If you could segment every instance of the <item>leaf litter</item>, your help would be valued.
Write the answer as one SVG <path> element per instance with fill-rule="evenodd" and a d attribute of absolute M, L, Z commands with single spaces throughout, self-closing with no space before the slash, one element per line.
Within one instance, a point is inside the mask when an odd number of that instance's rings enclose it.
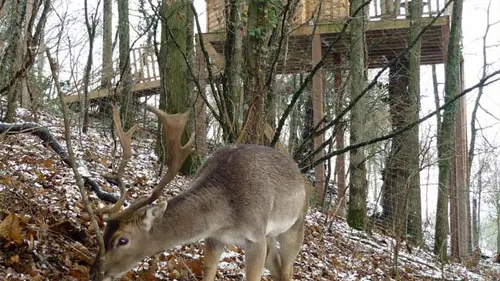
<path fill-rule="evenodd" d="M 42 145 L 39 139 L 27 134 L 10 136 L 0 135 L 0 280 L 88 280 L 88 270 L 97 251 L 95 235 L 85 214 L 72 170 L 62 162 L 57 154 Z M 294 280 L 395 280 L 393 261 L 395 240 L 391 237 L 376 233 L 370 235 L 351 229 L 342 219 L 335 219 L 328 230 L 324 224 L 326 215 L 312 207 L 307 214 L 304 243 L 294 265 Z M 500 266 L 487 259 L 470 268 L 454 263 L 441 265 L 427 247 L 410 250 L 405 246 L 399 253 L 397 271 L 400 280 L 500 280 Z M 201 280 L 203 259 L 203 241 L 199 243 L 179 246 L 144 260 L 120 280 Z M 85 162 L 86 170 L 106 191 L 117 192 L 117 188 L 109 183 L 100 175 L 113 172 L 112 166 L 118 163 L 121 149 L 115 149 L 109 128 L 91 128 L 87 134 L 80 134 L 76 128 L 72 128 L 72 140 L 78 159 Z M 154 137 L 144 132 L 133 146 L 134 155 L 125 172 L 124 179 L 129 189 L 128 200 L 147 194 L 157 181 L 160 168 L 153 152 Z M 217 280 L 244 280 L 244 250 L 235 246 L 227 246 L 220 259 Z M 62 120 L 48 114 L 40 114 L 40 124 L 47 127 L 64 144 Z M 178 175 L 163 195 L 168 198 L 188 189 L 189 179 Z M 93 204 L 100 207 L 105 205 L 88 190 Z M 20 121 L 29 118 L 29 111 L 18 110 Z M 269 273 L 266 269 L 263 280 L 271 280 Z"/>

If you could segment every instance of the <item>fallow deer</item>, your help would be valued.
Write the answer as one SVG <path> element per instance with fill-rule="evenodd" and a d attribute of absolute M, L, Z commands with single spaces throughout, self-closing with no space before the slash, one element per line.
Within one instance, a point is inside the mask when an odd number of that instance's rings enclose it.
<path fill-rule="evenodd" d="M 261 280 L 264 265 L 270 270 L 274 281 L 292 281 L 293 264 L 299 252 L 303 239 L 304 220 L 308 208 L 305 181 L 296 164 L 292 159 L 269 147 L 254 145 L 237 145 L 220 148 L 205 162 L 190 185 L 189 189 L 167 201 L 160 201 L 153 205 L 149 205 L 158 198 L 162 190 L 173 178 L 192 149 L 193 135 L 185 146 L 181 146 L 181 137 L 187 121 L 187 114 L 169 115 L 155 108 L 147 108 L 159 116 L 166 134 L 166 141 L 168 149 L 167 172 L 154 189 L 150 197 L 138 199 L 122 212 L 116 212 L 124 202 L 124 187 L 119 188 L 122 192 L 120 199 L 114 207 L 106 210 L 105 213 L 112 213 L 107 219 L 103 237 L 105 245 L 103 264 L 99 265 L 100 258 L 98 254 L 91 270 L 91 279 L 96 280 L 97 271 L 100 267 L 105 281 L 118 278 L 136 265 L 140 260 L 178 245 L 196 242 L 203 238 L 205 244 L 203 274 L 203 281 L 214 281 L 216 274 L 218 261 L 225 245 L 241 245 L 245 251 L 245 270 L 246 280 L 253 281 Z M 117 113 L 115 123 L 123 147 L 124 155 L 120 168 L 124 166 L 131 154 L 130 139 L 133 129 L 127 133 L 122 131 Z"/>

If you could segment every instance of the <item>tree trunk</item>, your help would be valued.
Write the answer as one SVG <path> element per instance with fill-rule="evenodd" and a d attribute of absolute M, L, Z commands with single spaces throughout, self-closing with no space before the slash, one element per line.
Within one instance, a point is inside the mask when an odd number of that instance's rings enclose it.
<path fill-rule="evenodd" d="M 124 129 L 127 130 L 132 126 L 134 113 L 134 105 L 132 93 L 132 78 L 130 64 L 130 47 L 129 24 L 129 4 L 128 0 L 120 0 L 118 3 L 118 22 L 119 44 L 119 59 L 120 83 L 119 92 L 121 99 L 121 120 L 122 120 Z"/>
<path fill-rule="evenodd" d="M 472 210 L 472 233 L 473 231 L 472 241 L 473 249 L 475 250 L 479 249 L 479 234 L 478 219 L 478 214 L 477 199 L 475 198 L 473 199 Z"/>
<path fill-rule="evenodd" d="M 187 30 L 189 17 L 187 11 L 190 3 L 186 0 L 178 0 L 174 1 L 163 1 L 162 8 L 162 41 L 159 60 L 161 80 L 160 109 L 171 114 L 184 112 L 189 109 L 192 99 L 188 86 L 188 79 L 187 75 L 188 71 L 184 56 L 193 50 L 187 50 L 188 31 Z M 191 154 L 186 159 L 180 172 L 183 174 L 190 174 L 194 172 L 195 166 L 195 155 Z M 165 138 L 159 137 L 158 151 L 163 162 L 165 161 L 164 157 L 168 148 L 160 142 Z M 188 137 L 187 129 L 183 135 L 183 142 L 187 142 Z M 187 128 L 194 129 L 192 125 L 194 118 L 190 118 L 190 123 Z"/>
<path fill-rule="evenodd" d="M 457 109 L 456 103 L 452 103 L 444 109 L 442 125 L 438 134 L 438 158 L 439 174 L 438 178 L 439 184 L 436 216 L 435 237 L 434 252 L 442 262 L 447 260 L 447 249 L 448 245 L 447 241 L 448 231 L 448 212 L 449 190 L 451 161 L 454 153 L 455 139 L 455 128 Z M 461 27 L 463 0 L 455 0 L 453 8 L 449 42 L 446 61 L 445 80 L 445 104 L 457 95 L 460 90 L 460 72 L 461 52 L 460 48 L 461 32 Z"/>
<path fill-rule="evenodd" d="M 304 121 L 301 134 L 301 140 L 303 141 L 312 134 L 313 126 L 313 108 L 312 95 L 310 88 L 302 94 L 303 108 L 303 119 Z M 302 154 L 306 155 L 313 151 L 313 143 L 310 141 L 308 141 L 305 146 Z"/>
<path fill-rule="evenodd" d="M 22 24 L 24 19 L 23 13 L 21 10 L 21 3 L 17 1 L 11 1 L 9 12 L 9 16 L 10 16 L 8 24 L 9 26 L 8 31 L 10 35 L 7 49 L 5 53 L 5 57 L 7 61 L 6 66 L 0 66 L 2 70 L 1 74 L 8 78 L 7 81 L 14 79 L 15 73 L 20 69 L 22 62 L 22 46 L 19 46 L 19 39 L 21 35 Z M 4 120 L 6 122 L 13 122 L 16 114 L 17 102 L 19 83 L 17 82 L 7 89 L 7 108 Z"/>
<path fill-rule="evenodd" d="M 270 33 L 268 13 L 270 9 L 268 1 L 256 0 L 250 0 L 248 3 L 248 20 L 246 43 L 246 81 L 244 97 L 244 109 L 246 112 L 244 123 L 244 142 L 258 144 L 262 144 L 264 140 L 265 118 L 265 98 L 267 93 L 266 84 L 266 62 L 268 55 L 267 43 L 269 38 Z"/>
<path fill-rule="evenodd" d="M 345 163 L 345 154 L 341 154 L 336 156 L 335 172 L 335 176 L 338 188 L 337 205 L 340 205 L 338 213 L 340 217 L 346 217 L 347 211 L 347 195 Z M 342 111 L 343 107 L 344 92 L 341 86 L 342 80 L 342 72 L 340 69 L 336 69 L 334 75 L 335 102 L 334 107 L 334 113 L 337 117 Z M 335 135 L 336 149 L 339 150 L 345 148 L 345 127 L 344 122 L 339 122 L 334 129 Z M 337 61 L 339 66 L 341 65 L 340 54 Z"/>
<path fill-rule="evenodd" d="M 473 249 L 476 250 L 480 248 L 479 243 L 480 239 L 481 221 L 481 205 L 483 185 L 482 179 L 483 177 L 483 167 L 484 163 L 478 160 L 480 167 L 477 176 L 477 188 L 475 196 L 473 200 L 474 205 L 473 205 L 475 212 L 473 210 L 473 217 L 472 221 L 473 227 Z"/>
<path fill-rule="evenodd" d="M 364 0 L 352 0 L 350 6 L 351 16 L 353 19 L 350 31 L 350 45 L 349 52 L 351 77 L 350 86 L 350 92 L 352 100 L 357 98 L 360 94 L 361 90 L 365 88 L 365 53 L 364 12 L 364 8 L 359 9 L 363 4 Z M 347 221 L 350 226 L 356 229 L 365 229 L 367 185 L 365 161 L 364 153 L 362 149 L 354 149 L 350 151 L 349 176 L 349 196 Z M 350 134 L 350 143 L 353 144 L 363 140 L 363 135 L 364 119 L 363 121 L 364 99 L 360 99 L 356 104 L 351 111 L 350 117 L 351 121 Z"/>
<path fill-rule="evenodd" d="M 289 138 L 288 145 L 289 143 L 289 152 L 292 156 L 294 152 L 298 145 L 299 140 L 298 137 L 298 133 L 297 135 L 299 124 L 299 118 L 300 106 L 296 103 L 290 114 Z M 300 82 L 300 78 L 296 79 L 301 75 L 299 74 L 293 74 L 292 79 L 293 89 L 295 90 L 297 87 L 297 82 Z"/>
<path fill-rule="evenodd" d="M 20 46 L 22 46 L 20 59 L 21 63 L 25 61 L 25 56 L 27 56 L 28 40 L 30 40 L 29 35 L 31 35 L 30 25 L 28 24 L 33 16 L 35 11 L 34 6 L 34 0 L 25 0 L 25 18 L 24 22 L 25 22 L 23 30 L 23 36 L 19 36 Z M 23 75 L 20 79 L 20 103 L 22 108 L 28 109 L 32 109 L 32 105 L 31 100 L 30 93 L 28 90 L 28 80 L 26 75 Z"/>
<path fill-rule="evenodd" d="M 418 157 L 419 152 L 418 135 L 415 142 L 415 130 L 410 130 L 392 138 L 391 145 L 391 150 L 386 161 L 386 165 L 383 175 L 383 217 L 388 227 L 392 228 L 393 232 L 399 236 L 404 234 L 408 211 L 408 205 L 411 189 L 411 185 L 419 171 L 418 166 L 419 166 Z M 393 131 L 396 131 L 406 126 L 410 122 L 414 120 L 416 114 L 418 119 L 418 102 L 411 97 L 408 91 L 409 75 L 407 67 L 408 63 L 405 59 L 401 59 L 398 63 L 390 67 L 389 82 L 389 99 L 390 117 Z"/>
<path fill-rule="evenodd" d="M 195 105 L 195 114 L 196 118 L 195 131 L 196 148 L 197 154 L 199 158 L 204 158 L 207 153 L 206 121 L 206 106 L 204 101 L 201 97 L 197 97 Z M 203 54 L 199 45 L 199 41 L 195 41 L 197 42 L 195 47 L 196 63 L 195 68 L 197 71 L 197 79 L 199 83 L 200 89 L 203 94 L 205 94 L 206 86 L 206 70 L 205 59 Z"/>
<path fill-rule="evenodd" d="M 436 67 L 433 63 L 432 67 L 432 71 L 433 89 L 435 105 L 437 111 L 440 106 L 439 91 L 437 78 Z M 440 131 L 441 121 L 441 114 L 439 110 L 436 114 L 436 131 L 438 132 Z"/>
<path fill-rule="evenodd" d="M 97 24 L 96 18 L 96 14 L 93 14 L 89 20 L 88 5 L 87 0 L 84 1 L 85 23 L 88 37 L 89 41 L 89 50 L 85 67 L 83 80 L 84 100 L 83 115 L 84 115 L 82 127 L 82 132 L 87 134 L 89 123 L 89 99 L 88 95 L 89 91 L 89 85 L 91 72 L 93 61 L 93 53 L 95 36 Z"/>
<path fill-rule="evenodd" d="M 319 69 L 312 78 L 312 94 L 313 116 L 313 122 L 314 128 L 320 123 L 323 118 L 324 112 L 324 107 L 323 96 L 324 92 L 323 81 L 323 74 L 322 69 Z M 325 172 L 324 164 L 323 163 L 314 167 L 315 177 L 314 185 L 317 204 L 322 207 L 324 202 Z M 321 48 L 320 33 L 313 34 L 312 47 L 312 65 L 316 65 L 321 59 Z M 313 138 L 313 146 L 314 150 L 320 147 L 324 141 L 324 135 L 320 134 Z M 322 150 L 316 154 L 315 159 L 319 159 L 323 157 L 324 151 Z M 321 129 L 322 125 L 318 128 Z"/>
<path fill-rule="evenodd" d="M 224 86 L 224 97 L 226 113 L 225 120 L 230 126 L 223 126 L 223 137 L 226 142 L 231 143 L 235 142 L 236 140 L 240 125 L 240 121 L 243 118 L 241 108 L 242 108 L 243 88 L 242 68 L 243 62 L 243 23 L 241 18 L 242 0 L 229 0 L 229 5 L 226 6 L 226 31 L 225 56 L 225 76 L 226 80 Z"/>
<path fill-rule="evenodd" d="M 496 219 L 497 239 L 496 238 L 498 256 L 500 257 L 500 199 L 498 195 L 497 194 L 496 203 L 496 208 L 497 214 Z M 497 262 L 500 262 L 500 259 L 498 258 L 497 257 Z"/>
<path fill-rule="evenodd" d="M 452 229 L 452 239 L 455 235 L 458 243 L 457 253 L 452 253 L 462 261 L 467 261 L 470 257 L 472 253 L 471 247 L 470 210 L 469 186 L 467 180 L 467 157 L 466 122 L 465 98 L 458 99 L 458 106 L 456 124 L 455 152 L 454 161 L 454 168 L 456 199 L 455 214 L 457 223 L 457 229 Z M 462 92 L 462 87 L 460 87 L 458 92 Z M 460 81 L 462 81 L 462 74 L 460 74 Z"/>
<path fill-rule="evenodd" d="M 103 35 L 102 58 L 102 66 L 101 89 L 111 89 L 111 82 L 113 75 L 112 52 L 112 0 L 103 0 Z"/>
<path fill-rule="evenodd" d="M 409 173 L 408 208 L 406 222 L 407 228 L 406 232 L 414 244 L 420 245 L 423 239 L 422 228 L 421 202 L 420 187 L 420 164 L 419 157 L 420 153 L 419 138 L 419 126 L 415 126 L 407 132 L 408 136 L 408 142 L 406 145 L 409 151 L 408 166 Z M 409 51 L 409 67 L 408 86 L 409 106 L 408 117 L 406 120 L 407 124 L 415 122 L 419 119 L 420 99 L 420 67 L 421 41 L 419 34 L 422 28 L 422 0 L 414 0 L 410 2 L 410 27 L 409 42 L 417 41 Z"/>

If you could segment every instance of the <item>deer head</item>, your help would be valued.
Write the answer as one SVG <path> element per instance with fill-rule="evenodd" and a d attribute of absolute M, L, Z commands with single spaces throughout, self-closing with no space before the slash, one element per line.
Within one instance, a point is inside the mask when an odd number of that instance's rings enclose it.
<path fill-rule="evenodd" d="M 104 280 L 112 280 L 119 277 L 132 268 L 135 264 L 146 256 L 156 253 L 160 250 L 149 248 L 147 242 L 150 238 L 150 230 L 157 219 L 162 217 L 167 207 L 167 201 L 160 202 L 153 206 L 147 206 L 156 200 L 169 182 L 173 179 L 180 169 L 183 163 L 192 150 L 194 141 L 194 132 L 185 146 L 181 146 L 181 137 L 185 129 L 188 118 L 188 113 L 170 115 L 156 108 L 148 106 L 148 109 L 157 115 L 162 123 L 165 137 L 165 142 L 168 148 L 167 163 L 168 170 L 155 187 L 149 197 L 141 197 L 136 200 L 125 210 L 119 211 L 125 202 L 126 192 L 122 179 L 123 172 L 132 154 L 131 149 L 131 138 L 137 126 L 132 127 L 128 132 L 124 132 L 121 123 L 118 109 L 113 109 L 113 117 L 115 128 L 123 150 L 122 157 L 116 176 L 120 191 L 120 198 L 112 207 L 99 210 L 102 215 L 109 215 L 103 219 L 107 222 L 103 237 L 105 243 L 104 264 L 100 266 L 104 272 Z M 93 281 L 96 277 L 101 262 L 98 254 L 89 274 Z"/>

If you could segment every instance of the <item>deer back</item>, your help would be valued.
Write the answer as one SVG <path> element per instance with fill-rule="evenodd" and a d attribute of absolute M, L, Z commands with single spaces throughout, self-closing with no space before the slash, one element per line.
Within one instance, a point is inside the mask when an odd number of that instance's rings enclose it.
<path fill-rule="evenodd" d="M 281 222 L 286 225 L 296 220 L 306 206 L 306 191 L 304 185 L 304 178 L 299 172 L 296 164 L 292 159 L 269 147 L 254 145 L 240 145 L 222 148 L 215 152 L 202 167 L 187 194 L 203 194 L 208 198 L 212 209 L 208 212 L 214 212 L 218 219 L 217 224 L 227 227 L 232 226 L 236 228 L 248 228 L 254 231 L 264 231 L 268 234 L 274 230 L 273 225 L 275 226 Z"/>

